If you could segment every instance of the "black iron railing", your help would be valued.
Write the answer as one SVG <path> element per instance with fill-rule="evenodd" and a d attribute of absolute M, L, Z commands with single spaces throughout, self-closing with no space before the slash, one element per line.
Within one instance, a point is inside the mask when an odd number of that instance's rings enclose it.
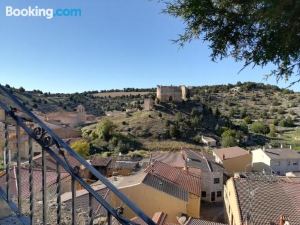
<path fill-rule="evenodd" d="M 131 210 L 147 224 L 152 225 L 156 224 L 146 215 L 131 201 L 110 182 L 107 178 L 102 175 L 92 166 L 76 152 L 72 149 L 35 115 L 25 107 L 23 103 L 6 88 L 0 85 L 0 107 L 4 113 L 3 117 L 4 129 L 4 154 L 3 161 L 4 169 L 2 176 L 6 175 L 5 184 L 0 185 L 0 195 L 8 204 L 18 217 L 23 224 L 35 224 L 35 197 L 33 176 L 34 170 L 33 160 L 34 162 L 33 141 L 37 142 L 41 148 L 42 160 L 42 164 L 41 168 L 42 172 L 42 203 L 41 207 L 42 220 L 37 224 L 47 224 L 49 220 L 47 212 L 48 205 L 47 202 L 48 195 L 47 188 L 47 170 L 46 166 L 47 162 L 46 158 L 48 155 L 54 159 L 56 163 L 57 182 L 56 191 L 56 223 L 61 225 L 62 221 L 61 179 L 61 171 L 62 169 L 70 175 L 71 179 L 71 185 L 72 199 L 70 224 L 77 224 L 76 218 L 76 183 L 79 183 L 88 193 L 88 224 L 93 224 L 94 220 L 92 205 L 93 200 L 100 204 L 102 208 L 106 210 L 106 220 L 105 224 L 111 224 L 113 220 L 123 224 L 134 224 L 129 218 L 125 218 L 119 208 L 114 208 L 111 203 L 102 196 L 84 179 L 80 175 L 78 166 L 72 167 L 66 155 L 70 156 L 83 166 L 107 188 L 109 192 L 121 200 L 123 205 L 125 205 Z M 28 137 L 28 149 L 29 193 L 29 212 L 27 216 L 22 213 L 23 202 L 22 198 L 21 175 L 20 136 L 21 129 Z M 14 164 L 10 158 L 9 139 L 9 126 L 11 123 L 15 128 L 16 146 L 16 158 Z M 11 176 L 10 169 L 16 165 L 17 195 L 15 201 L 11 200 L 10 190 L 11 192 L 10 182 Z"/>

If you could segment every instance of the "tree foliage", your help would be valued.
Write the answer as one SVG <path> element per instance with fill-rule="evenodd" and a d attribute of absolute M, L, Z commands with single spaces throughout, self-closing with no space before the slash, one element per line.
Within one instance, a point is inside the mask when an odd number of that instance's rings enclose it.
<path fill-rule="evenodd" d="M 84 140 L 79 140 L 71 144 L 71 148 L 72 148 L 80 154 L 81 156 L 86 157 L 89 155 L 90 146 L 88 142 Z"/>
<path fill-rule="evenodd" d="M 268 126 L 262 122 L 261 121 L 257 121 L 255 122 L 251 125 L 251 129 L 254 133 L 265 134 L 265 135 L 269 133 L 270 131 L 270 130 L 269 126 Z"/>
<path fill-rule="evenodd" d="M 162 0 L 166 5 L 165 12 L 172 15 L 183 19 L 186 26 L 185 31 L 176 41 L 181 45 L 194 39 L 202 39 L 208 42 L 209 46 L 212 50 L 211 57 L 213 61 L 230 56 L 239 61 L 244 61 L 244 66 L 265 66 L 270 63 L 275 64 L 275 69 L 268 75 L 275 75 L 277 80 L 284 79 L 288 80 L 293 74 L 300 75 L 300 44 L 299 40 L 300 24 L 300 1 L 290 0 L 263 0 L 245 1 L 223 0 Z M 300 80 L 293 80 L 291 84 Z"/>

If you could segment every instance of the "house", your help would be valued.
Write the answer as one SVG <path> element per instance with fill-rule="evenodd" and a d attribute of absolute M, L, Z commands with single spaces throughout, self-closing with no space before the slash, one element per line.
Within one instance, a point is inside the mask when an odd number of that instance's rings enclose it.
<path fill-rule="evenodd" d="M 179 169 L 185 170 L 192 174 L 195 174 L 201 177 L 201 199 L 208 202 L 221 202 L 223 198 L 222 196 L 223 190 L 223 178 L 224 168 L 220 165 L 213 161 L 213 157 L 208 154 L 199 151 L 195 151 L 188 149 L 183 149 L 182 151 L 170 152 L 155 152 L 151 154 L 151 161 L 159 161 Z"/>
<path fill-rule="evenodd" d="M 94 155 L 90 161 L 91 165 L 95 167 L 102 175 L 107 176 L 108 176 L 108 167 L 111 162 L 112 162 L 112 158 L 109 157 L 105 158 L 107 157 L 103 157 L 96 155 Z"/>
<path fill-rule="evenodd" d="M 236 172 L 240 172 L 251 171 L 252 156 L 250 152 L 242 148 L 236 146 L 236 147 L 223 148 L 219 149 L 213 149 L 212 151 L 216 162 L 222 165 L 226 171 L 229 175 L 233 175 Z"/>
<path fill-rule="evenodd" d="M 216 140 L 214 138 L 205 136 L 202 135 L 201 138 L 202 143 L 203 143 L 208 146 L 211 147 L 215 147 L 216 145 Z"/>
<path fill-rule="evenodd" d="M 249 224 L 254 225 L 266 225 L 264 224 L 281 225 L 287 224 L 292 225 L 296 225 L 300 224 L 300 182 L 299 178 L 283 178 L 271 179 L 266 176 L 265 178 L 261 177 L 253 178 L 239 178 L 241 177 L 230 178 L 227 182 L 224 188 L 224 200 L 228 224 L 233 225 L 245 225 Z"/>
<path fill-rule="evenodd" d="M 70 127 L 75 127 L 83 124 L 87 122 L 91 122 L 96 120 L 96 117 L 92 115 L 87 114 L 83 105 L 79 104 L 74 112 L 61 111 L 59 112 L 52 112 L 45 115 L 44 118 L 45 121 L 51 123 L 57 123 L 66 125 Z"/>
<path fill-rule="evenodd" d="M 20 180 L 21 182 L 19 186 L 21 187 L 21 198 L 25 200 L 30 197 L 30 189 L 29 176 L 30 178 L 29 168 L 23 165 L 20 169 Z M 42 191 L 42 180 L 43 178 L 42 173 L 42 169 L 34 168 L 32 173 L 33 179 L 33 189 L 34 195 L 36 199 L 41 199 Z M 18 167 L 14 166 L 9 170 L 10 194 L 9 192 L 11 198 L 17 198 L 18 194 L 18 184 L 17 173 Z M 46 170 L 46 185 L 49 196 L 54 196 L 56 192 L 57 176 L 57 172 L 53 171 Z M 71 188 L 71 179 L 69 174 L 61 171 L 61 193 L 65 192 Z M 6 177 L 6 173 L 0 174 L 0 187 L 5 191 Z"/>
<path fill-rule="evenodd" d="M 261 171 L 271 172 L 280 175 L 284 176 L 287 172 L 300 171 L 300 152 L 298 152 L 294 150 L 286 148 L 271 148 L 269 149 L 261 148 L 252 151 L 252 166 L 254 171 L 263 172 Z"/>
<path fill-rule="evenodd" d="M 181 151 L 186 162 L 186 170 L 191 173 L 198 174 L 201 178 L 201 199 L 207 202 L 223 202 L 223 180 L 224 168 L 220 165 L 216 163 L 210 155 L 202 152 L 189 150 L 190 149 L 186 149 Z"/>
<path fill-rule="evenodd" d="M 168 215 L 166 219 L 167 222 L 176 223 L 178 215 L 185 214 L 198 218 L 200 217 L 201 195 L 201 180 L 199 176 L 177 168 L 172 167 L 162 162 L 155 161 L 144 171 L 135 174 L 131 176 L 123 177 L 117 177 L 117 181 L 113 181 L 114 185 L 126 195 L 142 209 L 148 216 L 152 216 L 156 211 L 162 211 Z M 112 194 L 111 197 L 111 203 L 116 207 L 122 205 L 119 199 Z M 135 216 L 131 210 L 125 207 L 124 210 L 124 214 L 127 218 L 131 218 Z"/>
<path fill-rule="evenodd" d="M 162 86 L 158 85 L 157 88 L 157 94 L 156 98 L 161 102 L 173 102 L 171 101 L 178 102 L 183 101 L 187 99 L 187 90 L 186 86 Z"/>
<path fill-rule="evenodd" d="M 129 176 L 139 168 L 139 163 L 135 161 L 113 159 L 109 164 L 107 170 L 107 176 L 120 175 L 125 176 Z"/>

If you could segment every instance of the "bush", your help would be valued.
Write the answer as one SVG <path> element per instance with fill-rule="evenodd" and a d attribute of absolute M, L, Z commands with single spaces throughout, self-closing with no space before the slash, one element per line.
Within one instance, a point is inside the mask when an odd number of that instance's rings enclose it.
<path fill-rule="evenodd" d="M 237 145 L 238 143 L 236 137 L 237 139 L 236 135 L 237 137 L 236 131 L 232 130 L 229 129 L 229 130 L 224 131 L 222 134 L 221 145 L 224 147 L 232 147 Z"/>
<path fill-rule="evenodd" d="M 79 154 L 84 157 L 87 157 L 89 155 L 90 147 L 89 143 L 87 141 L 83 140 L 78 140 L 80 141 L 77 141 L 71 144 L 71 148 L 72 148 Z"/>
<path fill-rule="evenodd" d="M 271 124 L 269 127 L 270 130 L 269 135 L 271 137 L 276 137 L 276 128 L 274 124 Z"/>
<path fill-rule="evenodd" d="M 283 119 L 279 122 L 279 126 L 286 127 L 293 127 L 294 126 L 294 122 L 292 118 L 289 116 L 285 119 Z"/>
<path fill-rule="evenodd" d="M 103 120 L 97 124 L 96 128 L 93 132 L 95 137 L 102 139 L 106 141 L 109 141 L 113 134 L 116 127 L 116 125 L 111 121 L 107 119 Z"/>
<path fill-rule="evenodd" d="M 247 115 L 244 119 L 244 122 L 247 124 L 251 124 L 252 122 L 251 118 L 248 116 Z"/>
<path fill-rule="evenodd" d="M 269 133 L 270 131 L 269 127 L 267 125 L 260 121 L 258 121 L 254 122 L 251 126 L 251 130 L 255 133 L 263 134 L 265 135 Z"/>

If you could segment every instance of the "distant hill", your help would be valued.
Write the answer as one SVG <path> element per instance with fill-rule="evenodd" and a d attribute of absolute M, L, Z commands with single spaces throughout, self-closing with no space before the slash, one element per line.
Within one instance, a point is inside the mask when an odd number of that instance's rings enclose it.
<path fill-rule="evenodd" d="M 31 91 L 27 91 L 22 88 L 17 89 L 9 87 L 13 93 L 21 99 L 28 108 L 40 111 L 45 113 L 64 110 L 67 111 L 73 111 L 78 104 L 83 104 L 89 114 L 109 118 L 116 123 L 119 131 L 139 139 L 145 144 L 149 144 L 154 143 L 152 147 L 156 145 L 156 141 L 166 140 L 179 141 L 186 143 L 193 144 L 199 142 L 199 135 L 203 134 L 214 137 L 220 142 L 223 130 L 222 126 L 239 132 L 239 139 L 249 131 L 251 137 L 259 138 L 248 141 L 248 145 L 253 145 L 262 144 L 266 141 L 272 143 L 279 143 L 294 144 L 297 148 L 299 132 L 296 129 L 299 123 L 300 111 L 300 94 L 286 89 L 281 89 L 276 86 L 251 82 L 241 83 L 234 84 L 190 87 L 190 97 L 187 102 L 179 103 L 164 103 L 157 105 L 155 110 L 148 112 L 142 111 L 144 98 L 155 98 L 155 88 L 143 89 L 135 89 L 129 88 L 122 90 L 107 90 L 99 92 L 95 91 L 69 94 L 51 93 L 44 93 L 38 90 Z M 271 133 L 261 134 L 257 135 L 253 133 L 252 126 L 255 121 L 260 121 L 268 127 L 267 132 L 272 127 Z M 203 105 L 205 114 L 200 113 L 198 118 L 195 117 L 196 109 Z M 105 117 L 106 111 L 120 111 L 114 117 Z M 193 126 L 190 124 L 198 124 L 198 126 Z"/>

